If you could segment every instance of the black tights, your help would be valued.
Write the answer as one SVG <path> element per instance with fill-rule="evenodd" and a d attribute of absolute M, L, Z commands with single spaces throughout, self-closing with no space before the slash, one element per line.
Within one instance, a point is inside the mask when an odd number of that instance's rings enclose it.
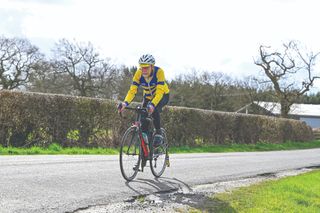
<path fill-rule="evenodd" d="M 169 94 L 165 94 L 158 104 L 155 108 L 155 109 L 151 116 L 153 117 L 153 123 L 156 130 L 156 133 L 160 134 L 161 132 L 160 116 L 160 112 L 161 112 L 163 107 L 168 103 L 169 99 Z M 144 115 L 141 120 L 142 124 L 142 128 L 141 126 L 143 132 L 147 132 L 148 130 L 148 124 L 149 124 L 147 120 L 145 119 L 146 115 Z M 144 99 L 143 102 L 143 107 L 146 107 L 150 100 Z"/>

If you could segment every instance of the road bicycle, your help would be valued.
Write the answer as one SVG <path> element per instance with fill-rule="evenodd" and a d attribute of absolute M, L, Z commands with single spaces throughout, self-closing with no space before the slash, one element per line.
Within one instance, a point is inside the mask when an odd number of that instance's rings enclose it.
<path fill-rule="evenodd" d="M 148 160 L 152 174 L 156 177 L 160 177 L 164 172 L 166 167 L 170 166 L 168 150 L 168 143 L 165 129 L 161 127 L 161 132 L 163 139 L 162 143 L 158 146 L 154 147 L 153 144 L 154 139 L 155 131 L 153 124 L 153 118 L 147 113 L 147 109 L 140 106 L 135 107 L 137 108 L 126 107 L 126 109 L 136 111 L 136 119 L 132 124 L 125 132 L 123 136 L 121 141 L 120 154 L 120 165 L 121 173 L 125 180 L 130 181 L 134 179 L 139 171 L 143 172 L 147 162 Z M 148 134 L 143 133 L 141 129 L 141 120 L 145 118 L 148 123 Z"/>

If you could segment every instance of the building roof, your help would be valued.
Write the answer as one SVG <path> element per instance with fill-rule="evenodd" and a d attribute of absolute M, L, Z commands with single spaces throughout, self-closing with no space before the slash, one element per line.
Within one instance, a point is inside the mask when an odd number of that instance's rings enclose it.
<path fill-rule="evenodd" d="M 320 117 L 320 105 L 318 104 L 293 104 L 290 109 L 289 115 L 308 116 L 316 117 Z M 277 115 L 281 114 L 280 111 L 280 103 L 270 102 L 262 102 L 254 101 L 254 105 L 255 104 L 263 108 L 264 108 L 274 114 Z"/>

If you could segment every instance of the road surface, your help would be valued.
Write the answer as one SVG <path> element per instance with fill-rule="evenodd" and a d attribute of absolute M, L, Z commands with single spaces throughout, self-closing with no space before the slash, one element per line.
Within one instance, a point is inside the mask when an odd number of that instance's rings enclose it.
<path fill-rule="evenodd" d="M 320 166 L 320 149 L 310 149 L 310 150 L 263 152 L 195 154 L 171 154 L 171 165 L 160 179 L 154 179 L 149 168 L 145 168 L 145 173 L 139 173 L 134 181 L 129 183 L 125 182 L 120 173 L 118 156 L 79 155 L 68 156 L 64 155 L 50 156 L 0 156 L 0 213 L 15 212 L 72 212 L 90 206 L 108 204 L 125 200 L 138 195 L 180 188 L 181 189 L 196 185 L 254 176 L 262 174 L 314 166 Z"/>

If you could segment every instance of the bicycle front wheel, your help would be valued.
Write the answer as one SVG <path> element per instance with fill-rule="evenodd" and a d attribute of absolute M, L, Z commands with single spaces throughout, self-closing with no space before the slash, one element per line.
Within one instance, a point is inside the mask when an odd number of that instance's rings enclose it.
<path fill-rule="evenodd" d="M 122 176 L 128 181 L 129 181 L 133 180 L 136 176 L 138 172 L 140 163 L 140 154 L 141 152 L 140 139 L 139 139 L 137 127 L 132 126 L 126 131 L 122 139 L 120 150 L 120 167 Z"/>
<path fill-rule="evenodd" d="M 155 147 L 151 148 L 152 152 L 151 157 L 152 155 L 150 162 L 150 166 L 152 174 L 156 177 L 160 177 L 164 172 L 166 167 L 166 160 L 168 157 L 168 143 L 166 133 L 164 129 L 162 128 L 161 128 L 163 139 L 163 143 L 157 147 Z M 153 142 L 151 145 L 153 146 Z"/>

